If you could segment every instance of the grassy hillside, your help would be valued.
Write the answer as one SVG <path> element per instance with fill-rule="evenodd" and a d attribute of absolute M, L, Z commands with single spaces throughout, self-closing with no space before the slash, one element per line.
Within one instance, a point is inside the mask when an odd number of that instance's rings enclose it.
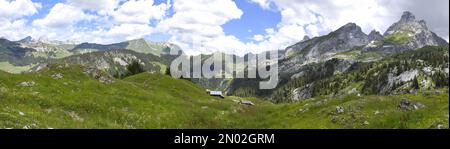
<path fill-rule="evenodd" d="M 240 120 L 246 120 L 244 117 L 240 119 L 227 118 L 231 110 L 236 112 L 245 107 L 237 105 L 232 100 L 221 100 L 215 97 L 208 96 L 203 88 L 185 80 L 178 80 L 159 74 L 144 73 L 121 80 L 116 80 L 111 84 L 104 84 L 84 74 L 82 66 L 67 66 L 52 66 L 48 69 L 32 74 L 16 74 L 0 73 L 0 115 L 0 128 L 222 128 L 245 127 L 244 125 L 238 125 Z M 35 86 L 20 86 L 20 82 L 35 82 Z M 59 79 L 51 78 L 55 74 L 60 74 L 64 77 Z"/>
<path fill-rule="evenodd" d="M 113 79 L 113 84 L 103 83 L 85 73 L 87 69 L 81 66 L 57 65 L 52 65 L 47 68 L 36 73 L 28 74 L 11 74 L 0 71 L 0 128 L 161 128 L 434 128 L 441 127 L 448 128 L 448 89 L 442 89 L 431 92 L 391 96 L 361 96 L 349 95 L 333 97 L 321 96 L 301 102 L 288 104 L 275 104 L 254 98 L 228 97 L 224 99 L 208 96 L 204 89 L 186 80 L 176 79 L 160 74 L 143 73 L 120 80 L 110 78 L 104 73 L 98 71 L 97 76 Z M 406 98 L 412 102 L 419 102 L 426 106 L 416 110 L 412 109 L 408 110 L 396 108 L 402 98 Z M 250 100 L 254 102 L 255 106 L 238 105 L 235 100 Z M 336 113 L 336 105 L 341 107 L 345 110 L 340 113 Z"/>

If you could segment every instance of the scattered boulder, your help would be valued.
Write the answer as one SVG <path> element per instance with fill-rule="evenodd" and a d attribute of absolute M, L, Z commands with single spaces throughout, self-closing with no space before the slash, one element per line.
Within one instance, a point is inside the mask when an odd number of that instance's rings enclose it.
<path fill-rule="evenodd" d="M 113 80 L 103 76 L 102 76 L 99 78 L 97 79 L 102 83 L 107 84 L 111 84 L 115 82 Z"/>
<path fill-rule="evenodd" d="M 33 81 L 24 81 L 26 82 L 22 82 L 17 85 L 17 86 L 26 87 L 32 87 L 36 85 L 37 84 Z"/>
<path fill-rule="evenodd" d="M 59 65 L 55 68 L 60 69 L 64 69 L 66 67 L 63 65 Z"/>
<path fill-rule="evenodd" d="M 417 102 L 413 104 L 414 111 L 415 110 L 417 110 L 425 107 L 425 105 L 419 102 Z"/>
<path fill-rule="evenodd" d="M 46 63 L 42 64 L 41 64 L 37 67 L 36 67 L 35 71 L 39 71 L 43 69 L 48 67 L 49 65 Z"/>
<path fill-rule="evenodd" d="M 408 99 L 405 98 L 401 99 L 401 100 L 398 106 L 400 109 L 408 109 L 411 105 L 411 103 Z"/>
<path fill-rule="evenodd" d="M 336 106 L 336 112 L 339 113 L 344 113 L 344 108 L 340 106 Z"/>
<path fill-rule="evenodd" d="M 377 110 L 373 113 L 376 115 L 382 115 L 383 113 L 378 110 Z"/>
<path fill-rule="evenodd" d="M 67 112 L 68 115 L 73 119 L 77 121 L 84 121 L 84 119 L 82 118 L 76 113 L 72 111 L 71 112 Z"/>
<path fill-rule="evenodd" d="M 365 122 L 362 124 L 366 125 L 370 125 L 371 124 L 367 121 L 363 121 Z"/>
<path fill-rule="evenodd" d="M 54 79 L 59 79 L 63 78 L 63 75 L 61 73 L 57 73 L 50 76 Z"/>
<path fill-rule="evenodd" d="M 252 106 L 255 105 L 252 101 L 242 100 L 239 102 L 239 104 Z"/>
<path fill-rule="evenodd" d="M 336 123 L 338 122 L 338 117 L 336 116 L 332 116 L 331 118 L 331 122 Z"/>
<path fill-rule="evenodd" d="M 108 76 L 103 74 L 102 73 L 101 71 L 95 68 L 90 67 L 83 69 L 83 73 L 87 75 L 92 77 L 102 83 L 110 85 L 108 84 L 110 84 L 114 83 L 113 79 L 110 79 L 112 78 Z"/>
<path fill-rule="evenodd" d="M 422 103 L 418 102 L 414 102 L 414 103 L 409 100 L 410 99 L 403 98 L 400 102 L 398 106 L 399 109 L 412 110 L 417 110 L 425 107 L 426 106 Z"/>
<path fill-rule="evenodd" d="M 302 108 L 298 110 L 298 112 L 303 113 L 309 111 L 309 108 L 303 108 L 305 109 Z"/>

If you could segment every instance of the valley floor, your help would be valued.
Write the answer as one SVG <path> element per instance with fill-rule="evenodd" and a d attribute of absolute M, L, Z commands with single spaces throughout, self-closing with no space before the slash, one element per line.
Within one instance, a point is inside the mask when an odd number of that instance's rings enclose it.
<path fill-rule="evenodd" d="M 349 95 L 334 97 L 323 96 L 296 103 L 276 104 L 255 98 L 228 97 L 224 99 L 208 96 L 204 89 L 186 80 L 174 79 L 165 75 L 159 74 L 143 73 L 120 80 L 106 77 L 100 73 L 90 76 L 88 71 L 81 66 L 54 65 L 39 72 L 30 74 L 11 74 L 0 71 L 0 128 L 16 128 L 20 129 L 37 128 L 47 129 L 52 128 L 123 128 L 127 129 L 142 128 L 282 128 L 304 129 L 351 128 L 440 128 L 449 129 L 449 93 L 448 88 L 429 91 L 420 91 L 414 94 L 383 96 L 372 95 L 366 96 Z M 250 100 L 256 104 L 251 106 L 237 104 L 238 100 Z"/>

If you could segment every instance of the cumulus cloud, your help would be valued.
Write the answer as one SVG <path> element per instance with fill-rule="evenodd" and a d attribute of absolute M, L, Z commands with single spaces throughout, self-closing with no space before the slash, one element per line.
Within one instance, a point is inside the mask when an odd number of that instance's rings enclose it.
<path fill-rule="evenodd" d="M 115 11 L 113 15 L 115 20 L 119 23 L 123 23 L 144 24 L 148 24 L 151 19 L 155 19 L 158 20 L 162 19 L 165 15 L 166 11 L 169 7 L 165 4 L 154 5 L 154 1 L 152 0 L 132 0 L 124 3 L 124 4 L 119 7 L 117 11 Z"/>
<path fill-rule="evenodd" d="M 40 27 L 59 28 L 63 28 L 71 26 L 80 21 L 87 20 L 95 19 L 96 16 L 87 14 L 85 13 L 80 9 L 76 7 L 69 5 L 61 3 L 58 3 L 51 9 L 48 15 L 44 18 L 33 21 L 33 25 L 36 26 Z"/>
<path fill-rule="evenodd" d="M 164 4 L 155 5 L 153 0 L 132 0 L 128 1 L 118 0 L 100 0 L 96 1 L 86 0 L 69 0 L 65 3 L 58 3 L 52 7 L 49 13 L 44 18 L 40 18 L 33 21 L 31 35 L 36 38 L 44 37 L 53 40 L 67 40 L 83 42 L 88 41 L 106 44 L 139 38 L 142 38 L 152 33 L 155 29 L 150 25 L 151 20 L 159 20 L 165 17 L 167 9 L 170 8 L 168 4 Z"/>
<path fill-rule="evenodd" d="M 114 11 L 114 9 L 118 7 L 119 3 L 122 0 L 68 0 L 68 3 L 73 6 L 84 9 L 89 10 L 96 11 L 101 15 L 106 15 Z"/>
<path fill-rule="evenodd" d="M 35 3 L 30 0 L 15 0 L 11 1 L 5 0 L 0 0 L 0 19 L 6 19 L 4 18 L 10 19 L 21 18 L 19 17 L 26 16 L 36 14 L 38 11 L 42 6 L 40 3 Z"/>
<path fill-rule="evenodd" d="M 253 40 L 254 40 L 258 42 L 259 42 L 264 40 L 264 36 L 259 34 L 253 36 Z"/>
<path fill-rule="evenodd" d="M 1 21 L 0 19 L 0 24 L 2 24 L 0 27 L 0 37 L 3 37 L 9 39 L 16 40 L 28 35 L 30 29 L 26 28 L 26 20 L 20 19 L 21 20 L 5 21 L 7 20 Z"/>
<path fill-rule="evenodd" d="M 15 0 L 11 1 L 7 0 L 0 0 L 0 37 L 4 37 L 10 39 L 16 40 L 21 38 L 25 36 L 29 33 L 30 29 L 26 27 L 27 20 L 21 18 L 23 17 L 33 15 L 38 13 L 38 10 L 43 6 L 39 3 L 35 3 L 30 0 Z"/>
<path fill-rule="evenodd" d="M 268 0 L 251 0 L 249 1 L 257 4 L 264 9 L 270 9 L 270 1 Z"/>
<path fill-rule="evenodd" d="M 118 38 L 125 38 L 126 40 L 130 40 L 134 39 L 141 38 L 152 33 L 153 32 L 153 28 L 145 24 L 120 24 L 120 25 L 112 27 L 107 33 L 108 36 Z"/>
<path fill-rule="evenodd" d="M 159 31 L 166 32 L 172 35 L 170 41 L 180 45 L 184 49 L 188 52 L 197 52 L 226 51 L 238 50 L 236 49 L 241 48 L 243 44 L 235 36 L 226 36 L 221 25 L 233 19 L 239 19 L 243 13 L 232 0 L 192 0 L 188 1 L 184 0 L 173 0 L 173 8 L 174 13 L 172 17 L 162 20 L 157 27 Z M 193 50 L 193 46 L 197 46 L 197 49 Z M 193 45 L 194 41 L 197 45 Z M 230 44 L 234 45 L 232 48 Z"/>

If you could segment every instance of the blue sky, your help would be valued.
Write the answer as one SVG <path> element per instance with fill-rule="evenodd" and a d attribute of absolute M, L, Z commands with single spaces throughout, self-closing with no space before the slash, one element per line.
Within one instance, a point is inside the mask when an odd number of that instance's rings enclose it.
<path fill-rule="evenodd" d="M 257 34 L 263 34 L 267 28 L 276 28 L 276 26 L 281 20 L 281 15 L 279 11 L 265 10 L 255 3 L 250 2 L 245 0 L 237 0 L 236 4 L 238 8 L 244 11 L 244 12 L 240 19 L 232 20 L 221 26 L 224 28 L 225 33 L 229 35 L 233 35 L 246 42 L 250 42 L 253 36 Z"/>
<path fill-rule="evenodd" d="M 426 1 L 418 0 L 342 0 L 338 3 L 333 0 L 167 0 L 44 0 L 0 0 L 0 37 L 16 40 L 29 36 L 38 39 L 78 42 L 91 42 L 107 44 L 140 38 L 145 38 L 152 41 L 161 41 L 174 43 L 180 46 L 189 53 L 199 53 L 219 51 L 238 54 L 261 51 L 283 49 L 303 39 L 306 35 L 312 37 L 326 34 L 350 22 L 357 23 L 366 34 L 372 30 L 383 32 L 393 23 L 398 21 L 402 12 L 407 10 L 413 12 L 417 19 L 422 19 L 426 21 L 429 28 L 448 41 L 449 35 L 449 15 L 448 0 L 430 0 Z"/>

